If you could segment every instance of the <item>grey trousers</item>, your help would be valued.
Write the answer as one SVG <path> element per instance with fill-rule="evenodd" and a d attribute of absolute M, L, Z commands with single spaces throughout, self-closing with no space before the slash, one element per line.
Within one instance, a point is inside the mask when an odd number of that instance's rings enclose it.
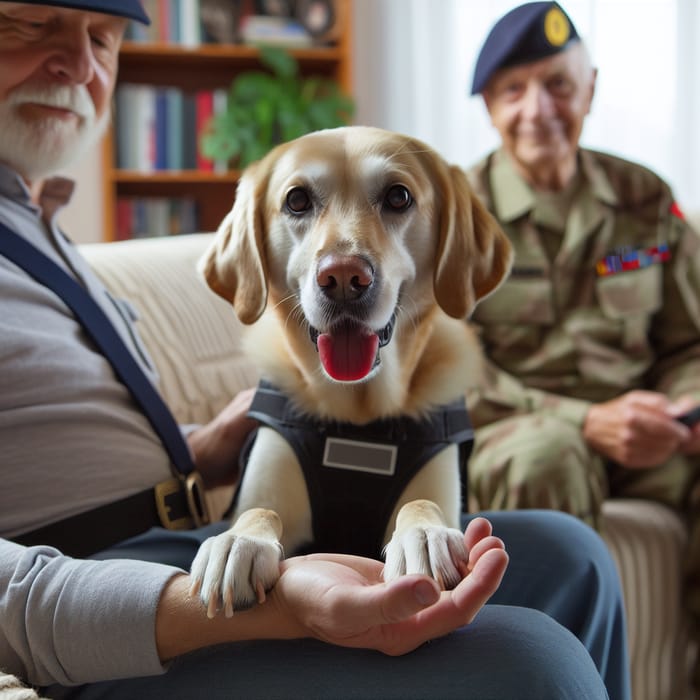
<path fill-rule="evenodd" d="M 373 651 L 343 649 L 312 640 L 237 642 L 195 652 L 178 658 L 164 675 L 98 683 L 72 688 L 53 686 L 44 690 L 48 698 L 82 700 L 113 699 L 216 700 L 220 698 L 245 700 L 302 699 L 361 699 L 490 700 L 594 700 L 600 698 L 627 700 L 631 697 L 623 604 L 617 571 L 604 543 L 593 530 L 570 515 L 552 511 L 484 512 L 494 525 L 494 533 L 503 539 L 511 560 L 500 588 L 472 623 L 401 657 L 389 657 Z M 155 530 L 99 553 L 96 558 L 132 557 L 188 567 L 202 540 L 226 526 L 220 523 L 197 531 L 181 533 Z"/>

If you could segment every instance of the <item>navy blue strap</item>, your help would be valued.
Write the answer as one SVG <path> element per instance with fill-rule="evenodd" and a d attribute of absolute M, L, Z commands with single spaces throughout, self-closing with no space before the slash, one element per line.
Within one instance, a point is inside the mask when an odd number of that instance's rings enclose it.
<path fill-rule="evenodd" d="M 0 222 L 0 254 L 24 269 L 29 275 L 58 295 L 71 309 L 89 335 L 111 364 L 117 376 L 127 388 L 148 419 L 161 440 L 173 464 L 181 474 L 186 475 L 195 469 L 187 444 L 172 414 L 102 309 L 84 287 L 48 257 L 5 225 Z"/>

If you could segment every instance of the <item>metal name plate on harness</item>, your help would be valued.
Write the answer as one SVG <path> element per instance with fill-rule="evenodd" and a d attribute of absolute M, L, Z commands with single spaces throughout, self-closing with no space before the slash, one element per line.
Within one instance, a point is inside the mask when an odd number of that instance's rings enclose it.
<path fill-rule="evenodd" d="M 327 467 L 356 471 L 360 471 L 391 476 L 395 473 L 397 455 L 398 449 L 396 445 L 366 442 L 329 437 L 325 441 L 323 457 L 323 465 Z"/>

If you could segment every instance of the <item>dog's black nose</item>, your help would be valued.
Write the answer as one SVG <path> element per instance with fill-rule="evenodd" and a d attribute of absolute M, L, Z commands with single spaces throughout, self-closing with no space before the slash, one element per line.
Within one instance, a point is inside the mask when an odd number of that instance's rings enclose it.
<path fill-rule="evenodd" d="M 325 256 L 320 260 L 317 271 L 317 284 L 326 296 L 336 302 L 351 301 L 359 298 L 371 287 L 374 281 L 374 270 L 368 261 L 358 256 L 353 256 L 330 254 Z"/>

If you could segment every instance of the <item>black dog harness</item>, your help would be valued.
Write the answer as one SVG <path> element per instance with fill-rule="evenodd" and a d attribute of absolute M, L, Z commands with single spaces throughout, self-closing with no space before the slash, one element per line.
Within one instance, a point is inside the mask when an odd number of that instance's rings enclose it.
<path fill-rule="evenodd" d="M 462 503 L 466 502 L 466 470 L 473 443 L 473 431 L 463 399 L 438 408 L 421 420 L 404 417 L 379 420 L 364 425 L 320 421 L 298 411 L 288 397 L 271 384 L 263 381 L 259 385 L 248 415 L 279 432 L 293 448 L 304 474 L 311 504 L 314 542 L 304 551 L 343 552 L 379 558 L 387 525 L 398 500 L 411 478 L 436 454 L 453 443 L 459 446 L 459 473 L 462 489 Z M 254 437 L 243 452 L 241 467 L 243 477 Z"/>

